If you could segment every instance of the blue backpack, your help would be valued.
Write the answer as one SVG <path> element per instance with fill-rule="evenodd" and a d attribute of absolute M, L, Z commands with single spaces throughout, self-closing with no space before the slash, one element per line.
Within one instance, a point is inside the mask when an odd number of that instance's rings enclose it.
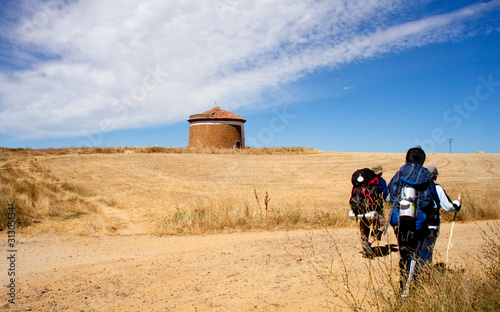
<path fill-rule="evenodd" d="M 405 163 L 392 179 L 389 185 L 390 199 L 392 203 L 392 207 L 389 218 L 389 223 L 394 227 L 398 226 L 402 223 L 410 224 L 414 224 L 415 229 L 419 231 L 427 228 L 427 220 L 437 212 L 435 206 L 439 208 L 439 200 L 435 190 L 435 186 L 430 173 L 426 168 L 414 163 Z"/>

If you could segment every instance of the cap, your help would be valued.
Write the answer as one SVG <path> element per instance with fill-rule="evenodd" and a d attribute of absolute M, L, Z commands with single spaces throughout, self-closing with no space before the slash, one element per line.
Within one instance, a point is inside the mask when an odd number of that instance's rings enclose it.
<path fill-rule="evenodd" d="M 377 165 L 377 166 L 371 168 L 371 169 L 374 173 L 378 175 L 379 174 L 383 172 L 384 171 L 385 171 L 381 165 Z"/>
<path fill-rule="evenodd" d="M 437 175 L 439 175 L 438 171 L 436 167 L 431 165 L 432 166 L 428 166 L 427 168 L 430 172 L 432 176 Z"/>

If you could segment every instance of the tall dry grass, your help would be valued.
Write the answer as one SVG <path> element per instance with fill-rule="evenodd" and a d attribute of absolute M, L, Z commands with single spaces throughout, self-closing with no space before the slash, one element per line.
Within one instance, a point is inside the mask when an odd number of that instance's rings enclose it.
<path fill-rule="evenodd" d="M 20 229 L 49 220 L 63 222 L 86 215 L 99 213 L 98 207 L 88 199 L 93 196 L 92 190 L 73 182 L 64 181 L 53 175 L 49 169 L 45 168 L 35 158 L 29 161 L 24 161 L 17 159 L 6 161 L 0 168 L 0 228 L 5 228 L 7 224 L 7 212 L 11 204 L 16 208 L 16 224 Z"/>
<path fill-rule="evenodd" d="M 495 220 L 500 219 L 500 199 L 500 189 L 494 188 L 488 188 L 480 190 L 473 190 L 463 187 L 454 187 L 446 191 L 451 198 L 458 198 L 459 193 L 462 199 L 462 208 L 458 214 L 457 212 L 456 220 L 461 221 Z M 441 210 L 441 214 L 443 222 L 451 222 L 453 218 L 453 213 L 446 213 Z"/>
<path fill-rule="evenodd" d="M 318 228 L 326 226 L 338 227 L 347 225 L 350 221 L 341 213 L 330 207 L 312 208 L 308 206 L 275 204 L 271 202 L 271 195 L 267 192 L 260 194 L 254 189 L 255 201 L 247 202 L 232 198 L 215 198 L 197 199 L 186 205 L 176 205 L 174 211 L 165 215 L 158 223 L 157 234 L 164 235 L 194 234 L 239 232 L 251 230 L 302 229 Z"/>
<path fill-rule="evenodd" d="M 332 232 L 327 231 L 328 241 L 326 245 L 318 239 L 311 237 L 295 247 L 312 268 L 314 275 L 322 281 L 327 291 L 324 299 L 337 307 L 338 303 L 334 304 L 331 298 L 339 299 L 344 304 L 340 307 L 353 311 L 500 311 L 500 297 L 498 293 L 500 286 L 500 223 L 492 222 L 487 229 L 483 229 L 483 253 L 464 265 L 456 267 L 446 267 L 443 263 L 425 266 L 415 278 L 407 296 L 401 295 L 397 262 L 398 258 L 389 253 L 384 257 L 378 257 L 365 261 L 363 270 L 353 268 L 353 261 L 341 251 L 339 246 L 343 244 Z"/>
<path fill-rule="evenodd" d="M 403 299 L 397 295 L 389 296 L 383 293 L 379 293 L 384 303 L 383 310 L 391 311 L 500 311 L 500 297 L 498 293 L 500 286 L 500 223 L 495 222 L 490 224 L 488 229 L 483 229 L 483 256 L 476 255 L 479 266 L 472 263 L 467 264 L 463 267 L 447 268 L 441 265 L 428 267 L 419 275 L 410 291 L 409 296 Z"/>

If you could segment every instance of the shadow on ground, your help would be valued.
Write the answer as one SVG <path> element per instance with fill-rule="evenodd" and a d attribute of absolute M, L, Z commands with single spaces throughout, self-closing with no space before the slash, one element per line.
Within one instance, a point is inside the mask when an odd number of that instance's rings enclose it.
<path fill-rule="evenodd" d="M 389 244 L 391 245 L 380 246 L 373 248 L 372 248 L 375 254 L 375 257 L 383 257 L 388 255 L 392 252 L 398 252 L 398 245 L 394 244 Z"/>

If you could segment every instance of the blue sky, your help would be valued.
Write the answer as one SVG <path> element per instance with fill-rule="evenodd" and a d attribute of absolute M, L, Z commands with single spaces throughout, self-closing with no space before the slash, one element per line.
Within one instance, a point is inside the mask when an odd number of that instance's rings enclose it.
<path fill-rule="evenodd" d="M 452 151 L 459 153 L 500 153 L 500 1 L 416 1 L 366 0 L 343 1 L 321 0 L 274 0 L 96 1 L 9 1 L 0 1 L 0 146 L 38 148 L 88 146 L 187 146 L 189 132 L 188 115 L 209 110 L 214 104 L 248 119 L 245 125 L 246 141 L 248 146 L 305 146 L 327 151 L 366 152 L 405 152 L 409 147 L 420 145 L 428 152 L 445 153 L 449 151 L 448 137 L 453 139 Z"/>

